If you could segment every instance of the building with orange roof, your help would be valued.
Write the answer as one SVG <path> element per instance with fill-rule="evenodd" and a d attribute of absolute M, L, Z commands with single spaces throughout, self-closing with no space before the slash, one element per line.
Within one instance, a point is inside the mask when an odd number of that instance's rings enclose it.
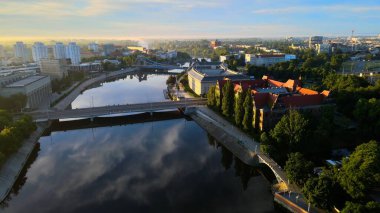
<path fill-rule="evenodd" d="M 234 85 L 235 97 L 250 88 L 253 101 L 253 126 L 258 129 L 263 130 L 268 129 L 274 126 L 289 109 L 305 110 L 309 110 L 317 112 L 318 114 L 320 107 L 328 103 L 330 91 L 324 91 L 320 93 L 317 91 L 301 87 L 302 83 L 300 79 L 297 80 L 289 79 L 286 83 L 274 80 L 267 76 L 263 76 L 262 79 L 235 81 L 231 81 Z M 224 85 L 228 80 L 224 79 L 217 82 L 215 94 L 220 100 L 220 104 L 222 101 L 222 89 Z"/>

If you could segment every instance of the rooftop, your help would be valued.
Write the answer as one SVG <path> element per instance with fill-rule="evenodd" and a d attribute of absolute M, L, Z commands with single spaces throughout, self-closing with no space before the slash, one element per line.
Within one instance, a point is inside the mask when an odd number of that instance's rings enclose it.
<path fill-rule="evenodd" d="M 7 86 L 7 88 L 18 87 L 23 87 L 33 83 L 40 80 L 44 78 L 47 78 L 47 76 L 35 75 L 36 76 L 31 76 L 21 80 L 13 83 Z"/>

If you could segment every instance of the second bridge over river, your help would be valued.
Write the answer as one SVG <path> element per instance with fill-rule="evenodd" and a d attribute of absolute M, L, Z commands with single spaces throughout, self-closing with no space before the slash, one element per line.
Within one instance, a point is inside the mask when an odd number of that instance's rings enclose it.
<path fill-rule="evenodd" d="M 106 106 L 86 108 L 79 109 L 65 110 L 54 110 L 38 111 L 27 113 L 32 116 L 35 121 L 41 121 L 62 119 L 79 118 L 88 118 L 114 114 L 141 112 L 152 112 L 156 111 L 172 109 L 181 108 L 185 108 L 190 106 L 194 106 L 205 105 L 207 101 L 206 99 L 188 99 L 180 101 L 169 101 L 146 103 L 132 104 L 118 105 Z"/>

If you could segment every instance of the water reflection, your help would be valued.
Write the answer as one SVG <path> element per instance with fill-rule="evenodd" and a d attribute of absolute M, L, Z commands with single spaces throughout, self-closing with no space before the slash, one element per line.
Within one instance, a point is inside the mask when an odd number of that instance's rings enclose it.
<path fill-rule="evenodd" d="M 96 87 L 91 88 L 85 91 L 75 99 L 71 105 L 73 109 L 78 108 L 84 108 L 109 105 L 126 104 L 154 102 L 165 101 L 163 91 L 166 87 L 167 74 L 154 74 L 136 73 L 132 75 L 125 76 L 125 78 L 109 81 L 104 82 Z"/>
<path fill-rule="evenodd" d="M 193 122 L 182 119 L 138 124 L 66 131 L 67 132 L 54 132 L 49 136 L 40 138 L 41 150 L 37 159 L 26 174 L 27 180 L 19 194 L 9 201 L 9 205 L 4 212 L 27 212 L 31 209 L 35 212 L 189 212 L 252 212 L 253 208 L 260 212 L 268 212 L 273 210 L 272 197 L 268 189 L 268 184 L 261 176 L 257 176 L 252 167 L 247 166 L 233 156 L 229 151 L 218 145 L 212 138 L 208 137 L 206 132 Z"/>

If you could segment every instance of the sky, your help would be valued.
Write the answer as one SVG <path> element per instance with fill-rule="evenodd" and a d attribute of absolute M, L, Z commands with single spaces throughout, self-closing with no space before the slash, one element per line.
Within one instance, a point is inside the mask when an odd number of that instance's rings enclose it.
<path fill-rule="evenodd" d="M 375 35 L 380 34 L 380 0 L 374 0 L 236 0 L 0 0 L 0 40 L 19 38 L 102 38 L 122 39 L 149 38 L 221 38 L 276 37 L 321 35 L 326 36 L 350 36 L 353 29 L 357 35 Z"/>

